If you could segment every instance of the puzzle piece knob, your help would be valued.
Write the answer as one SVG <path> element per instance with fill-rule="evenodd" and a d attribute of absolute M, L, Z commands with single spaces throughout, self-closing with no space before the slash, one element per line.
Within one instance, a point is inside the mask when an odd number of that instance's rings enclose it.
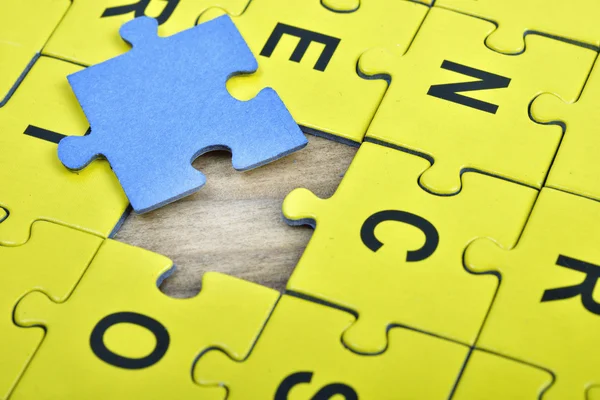
<path fill-rule="evenodd" d="M 145 17 L 138 17 L 122 25 L 119 32 L 122 38 L 127 42 L 133 46 L 138 46 L 145 42 L 148 42 L 158 38 L 158 23 L 156 19 L 143 16 Z"/>

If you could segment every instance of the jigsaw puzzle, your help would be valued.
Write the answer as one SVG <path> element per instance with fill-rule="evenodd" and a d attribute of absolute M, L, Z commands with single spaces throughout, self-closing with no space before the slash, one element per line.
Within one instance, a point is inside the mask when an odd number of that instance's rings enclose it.
<path fill-rule="evenodd" d="M 216 6 L 224 8 L 232 15 L 241 14 L 249 0 L 73 0 L 72 4 L 64 18 L 44 48 L 42 53 L 87 66 L 97 64 L 126 52 L 131 47 L 118 36 L 119 28 L 126 22 L 136 17 L 147 16 L 156 18 L 159 25 L 158 32 L 160 36 L 169 36 L 196 25 L 199 15 L 209 7 Z"/>
<path fill-rule="evenodd" d="M 79 66 L 46 57 L 39 57 L 9 101 L 0 111 L 0 206 L 8 211 L 8 217 L 0 223 L 0 244 L 21 244 L 26 242 L 31 225 L 35 220 L 42 219 L 74 227 L 106 237 L 112 233 L 124 216 L 128 206 L 127 200 L 107 162 L 102 160 L 77 174 L 72 173 L 63 166 L 57 156 L 57 143 L 63 135 L 82 135 L 88 130 L 88 124 L 69 87 L 66 76 L 81 69 Z"/>
<path fill-rule="evenodd" d="M 19 0 L 1 0 L 0 5 L 0 108 L 7 102 L 11 94 L 36 58 L 45 43 L 61 20 L 71 2 L 67 0 L 37 0 L 33 3 Z"/>
<path fill-rule="evenodd" d="M 473 344 L 482 325 L 495 292 L 495 277 L 470 275 L 464 268 L 462 258 L 465 246 L 477 237 L 492 237 L 508 249 L 514 245 L 529 213 L 537 191 L 498 179 L 474 173 L 463 174 L 464 187 L 457 196 L 435 196 L 418 187 L 417 180 L 430 166 L 428 160 L 393 149 L 365 142 L 359 150 L 336 192 L 330 199 L 321 200 L 305 189 L 296 189 L 287 196 L 283 204 L 283 215 L 294 224 L 310 224 L 316 228 L 313 236 L 288 282 L 287 290 L 316 298 L 356 312 L 359 319 L 344 333 L 343 342 L 358 353 L 382 353 L 387 347 L 386 335 L 390 326 L 405 325 L 468 344 Z"/>
<path fill-rule="evenodd" d="M 513 54 L 522 52 L 526 47 L 523 38 L 527 33 L 534 32 L 550 36 L 559 37 L 569 41 L 598 48 L 600 44 L 600 28 L 597 23 L 597 19 L 600 14 L 600 3 L 594 0 L 557 1 L 537 0 L 504 0 L 500 1 L 490 0 L 436 0 L 435 6 L 448 8 L 491 21 L 497 24 L 499 29 L 487 38 L 486 45 L 500 52 Z"/>
<path fill-rule="evenodd" d="M 349 12 L 334 12 L 328 0 L 311 0 L 299 2 L 295 0 L 252 0 L 247 9 L 240 17 L 232 18 L 258 60 L 259 68 L 253 75 L 236 77 L 229 81 L 228 88 L 235 97 L 242 99 L 252 98 L 262 87 L 273 87 L 281 97 L 297 122 L 305 132 L 318 135 L 333 136 L 338 140 L 355 145 L 361 141 L 388 85 L 382 81 L 362 79 L 357 73 L 356 64 L 361 54 L 370 48 L 384 46 L 393 47 L 401 56 L 408 47 L 428 11 L 427 7 L 413 2 L 405 1 L 370 0 L 362 2 L 359 8 Z M 199 20 L 206 20 L 223 12 L 219 10 L 208 10 Z M 343 7 L 343 1 L 333 1 L 334 6 Z"/>
<path fill-rule="evenodd" d="M 44 330 L 39 328 L 23 329 L 13 323 L 13 310 L 18 301 L 29 292 L 36 290 L 46 293 L 53 302 L 62 302 L 68 297 L 91 261 L 102 242 L 101 238 L 80 231 L 44 221 L 37 221 L 31 227 L 31 237 L 24 245 L 13 247 L 0 246 L 0 265 L 4 271 L 0 286 L 0 330 L 2 337 L 0 344 L 0 399 L 7 399 L 25 368 L 34 354 L 44 335 Z"/>
<path fill-rule="evenodd" d="M 600 97 L 600 67 L 598 61 L 591 73 L 581 97 L 573 104 L 565 104 L 558 98 L 550 94 L 543 94 L 534 100 L 531 107 L 531 114 L 534 119 L 542 123 L 563 123 L 566 128 L 564 136 L 546 182 L 546 186 L 600 200 L 600 163 L 598 159 L 600 152 L 600 142 L 597 138 L 596 131 L 600 121 L 597 111 Z"/>
<path fill-rule="evenodd" d="M 553 377 L 551 373 L 542 369 L 531 366 L 521 362 L 479 350 L 474 350 L 469 357 L 452 399 L 457 400 L 490 399 L 531 400 L 543 398 L 544 393 L 552 383 Z"/>
<path fill-rule="evenodd" d="M 273 399 L 277 400 L 470 399 L 600 400 L 600 372 L 596 339 L 600 334 L 600 225 L 599 142 L 596 138 L 600 36 L 596 21 L 600 7 L 595 1 L 487 0 L 34 0 L 0 0 L 0 265 L 4 266 L 0 294 L 0 399 Z M 199 294 L 186 298 L 167 297 L 158 286 L 176 269 L 167 257 L 111 239 L 132 207 L 141 214 L 197 191 L 206 180 L 190 163 L 205 152 L 229 150 L 234 170 L 252 169 L 303 148 L 307 142 L 303 131 L 360 148 L 334 194 L 325 200 L 302 188 L 291 191 L 281 205 L 285 222 L 315 229 L 283 293 L 213 271 L 204 273 Z M 218 253 L 236 246 L 214 247 L 182 231 L 167 239 Z M 263 266 L 256 253 L 233 249 L 248 258 L 248 274 Z M 322 173 L 310 187 L 316 193 L 330 193 Z M 229 221 L 228 215 L 216 215 L 203 234 Z M 180 297 L 196 287 L 171 292 L 169 283 L 161 288 Z M 253 186 L 252 196 L 276 197 Z M 249 231 L 243 220 L 234 220 L 241 232 Z M 331 147 L 322 157 L 342 157 Z M 175 216 L 174 222 L 194 220 L 193 216 Z M 282 181 L 297 178 L 281 170 Z M 157 212 L 138 220 L 166 217 Z M 190 259 L 174 250 L 173 259 Z M 290 228 L 295 241 L 302 229 Z"/>
<path fill-rule="evenodd" d="M 488 49 L 481 43 L 496 29 L 492 23 L 434 7 L 429 13 L 406 55 L 401 57 L 394 53 L 395 49 L 373 49 L 361 56 L 359 70 L 368 75 L 390 74 L 391 84 L 367 132 L 368 140 L 387 143 L 428 156 L 435 165 L 419 180 L 423 186 L 434 193 L 443 194 L 457 193 L 460 188 L 460 173 L 466 170 L 476 170 L 526 184 L 537 188 L 541 187 L 559 144 L 561 136 L 561 127 L 536 124 L 528 116 L 529 103 L 541 92 L 557 93 L 564 101 L 571 102 L 576 100 L 597 54 L 593 51 L 548 38 L 534 35 L 527 35 L 527 51 L 517 56 L 502 55 Z"/>
<path fill-rule="evenodd" d="M 394 328 L 389 331 L 390 346 L 385 353 L 376 357 L 358 355 L 346 349 L 340 341 L 340 335 L 355 319 L 350 313 L 290 296 L 282 296 L 273 313 L 247 359 L 237 363 L 219 351 L 211 350 L 200 357 L 194 369 L 194 379 L 203 385 L 220 384 L 227 388 L 227 399 L 273 399 L 278 400 L 343 398 L 347 400 L 370 399 L 391 400 L 405 398 L 441 399 L 448 397 L 468 352 L 469 347 L 404 328 Z"/>
<path fill-rule="evenodd" d="M 476 273 L 496 271 L 500 274 L 499 289 L 476 346 L 550 370 L 557 377 L 543 399 L 584 399 L 586 389 L 594 384 L 600 384 L 600 370 L 598 366 L 599 351 L 595 345 L 600 327 L 600 304 L 595 300 L 597 280 L 600 276 L 600 250 L 597 245 L 600 238 L 600 204 L 595 201 L 548 188 L 543 188 L 517 246 L 509 251 L 501 249 L 487 239 L 480 239 L 470 244 L 465 254 L 466 267 Z"/>
<path fill-rule="evenodd" d="M 230 96 L 225 87 L 225 81 L 234 74 L 256 70 L 256 61 L 228 16 L 224 16 L 167 38 L 156 37 L 157 21 L 146 17 L 137 18 L 123 25 L 120 32 L 123 38 L 135 46 L 130 52 L 69 76 L 69 81 L 91 125 L 92 133 L 83 137 L 69 137 L 62 140 L 58 148 L 59 158 L 68 169 L 79 170 L 101 155 L 108 160 L 135 211 L 142 214 L 197 191 L 206 181 L 204 175 L 191 166 L 191 162 L 200 155 L 211 150 L 224 149 L 231 151 L 233 167 L 237 170 L 248 170 L 270 162 L 304 147 L 308 142 L 273 89 L 264 89 L 251 101 L 241 102 Z M 161 100 L 167 98 L 177 99 L 169 104 Z M 138 96 L 131 100 L 136 93 L 144 93 L 143 97 Z M 174 65 L 172 59 L 182 60 Z"/>
<path fill-rule="evenodd" d="M 136 398 L 163 399 L 172 397 L 183 398 L 222 399 L 220 389 L 204 388 L 193 382 L 191 372 L 195 360 L 201 352 L 209 348 L 219 348 L 238 361 L 245 358 L 280 295 L 274 290 L 216 273 L 205 273 L 201 293 L 194 298 L 177 299 L 162 295 L 157 285 L 172 271 L 172 263 L 168 258 L 145 250 L 106 239 L 70 297 L 62 304 L 53 303 L 44 293 L 33 292 L 25 296 L 16 306 L 14 318 L 18 325 L 32 327 L 24 330 L 40 331 L 36 326 L 42 326 L 47 330 L 44 340 L 13 393 L 11 399 L 101 398 L 126 399 Z"/>

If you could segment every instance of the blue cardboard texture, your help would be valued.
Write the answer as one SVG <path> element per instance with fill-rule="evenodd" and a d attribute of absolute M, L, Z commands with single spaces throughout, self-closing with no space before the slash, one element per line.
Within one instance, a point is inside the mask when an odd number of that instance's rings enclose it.
<path fill-rule="evenodd" d="M 73 170 L 82 169 L 94 159 L 103 156 L 108 160 L 136 212 L 144 213 L 193 193 L 205 184 L 205 176 L 191 166 L 192 161 L 203 153 L 218 149 L 231 150 L 233 167 L 237 170 L 247 170 L 263 165 L 302 148 L 307 144 L 307 140 L 275 91 L 269 88 L 263 90 L 251 101 L 240 101 L 230 96 L 226 88 L 226 81 L 234 75 L 254 72 L 259 65 L 229 16 L 225 15 L 166 38 L 157 36 L 157 21 L 151 18 L 141 17 L 125 23 L 120 30 L 121 37 L 134 46 L 129 52 L 71 75 L 68 80 L 91 125 L 91 134 L 81 137 L 66 137 L 58 145 L 58 156 L 66 167 Z"/>

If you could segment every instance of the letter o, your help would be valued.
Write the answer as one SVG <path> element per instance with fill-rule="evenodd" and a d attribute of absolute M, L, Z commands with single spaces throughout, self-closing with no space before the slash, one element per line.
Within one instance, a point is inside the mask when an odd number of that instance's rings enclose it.
<path fill-rule="evenodd" d="M 168 332 L 162 324 L 153 318 L 134 312 L 116 312 L 105 317 L 97 323 L 92 332 L 90 338 L 90 345 L 92 350 L 97 357 L 109 364 L 126 369 L 142 369 L 150 366 L 158 362 L 164 355 L 169 347 L 170 339 Z M 113 352 L 107 348 L 104 342 L 104 334 L 110 327 L 120 323 L 129 323 L 144 327 L 154 334 L 156 341 L 156 345 L 153 351 L 147 356 L 140 358 L 134 358 L 124 357 Z"/>

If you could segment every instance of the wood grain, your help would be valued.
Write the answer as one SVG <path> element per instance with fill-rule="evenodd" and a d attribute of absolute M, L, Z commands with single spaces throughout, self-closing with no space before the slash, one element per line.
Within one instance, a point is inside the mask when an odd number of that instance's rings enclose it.
<path fill-rule="evenodd" d="M 170 296 L 179 297 L 188 297 L 196 295 L 200 289 L 202 274 L 207 271 L 219 271 L 267 286 L 282 291 L 312 234 L 311 227 L 290 227 L 284 222 L 281 212 L 281 205 L 285 196 L 296 187 L 306 187 L 322 198 L 329 197 L 335 192 L 357 149 L 334 141 L 308 135 L 309 143 L 305 149 L 266 166 L 248 172 L 237 172 L 231 166 L 230 154 L 226 152 L 215 152 L 203 155 L 192 164 L 207 176 L 207 185 L 193 195 L 148 214 L 141 215 L 131 214 L 114 239 L 163 254 L 171 258 L 177 267 L 176 272 L 162 284 L 161 290 Z"/>

